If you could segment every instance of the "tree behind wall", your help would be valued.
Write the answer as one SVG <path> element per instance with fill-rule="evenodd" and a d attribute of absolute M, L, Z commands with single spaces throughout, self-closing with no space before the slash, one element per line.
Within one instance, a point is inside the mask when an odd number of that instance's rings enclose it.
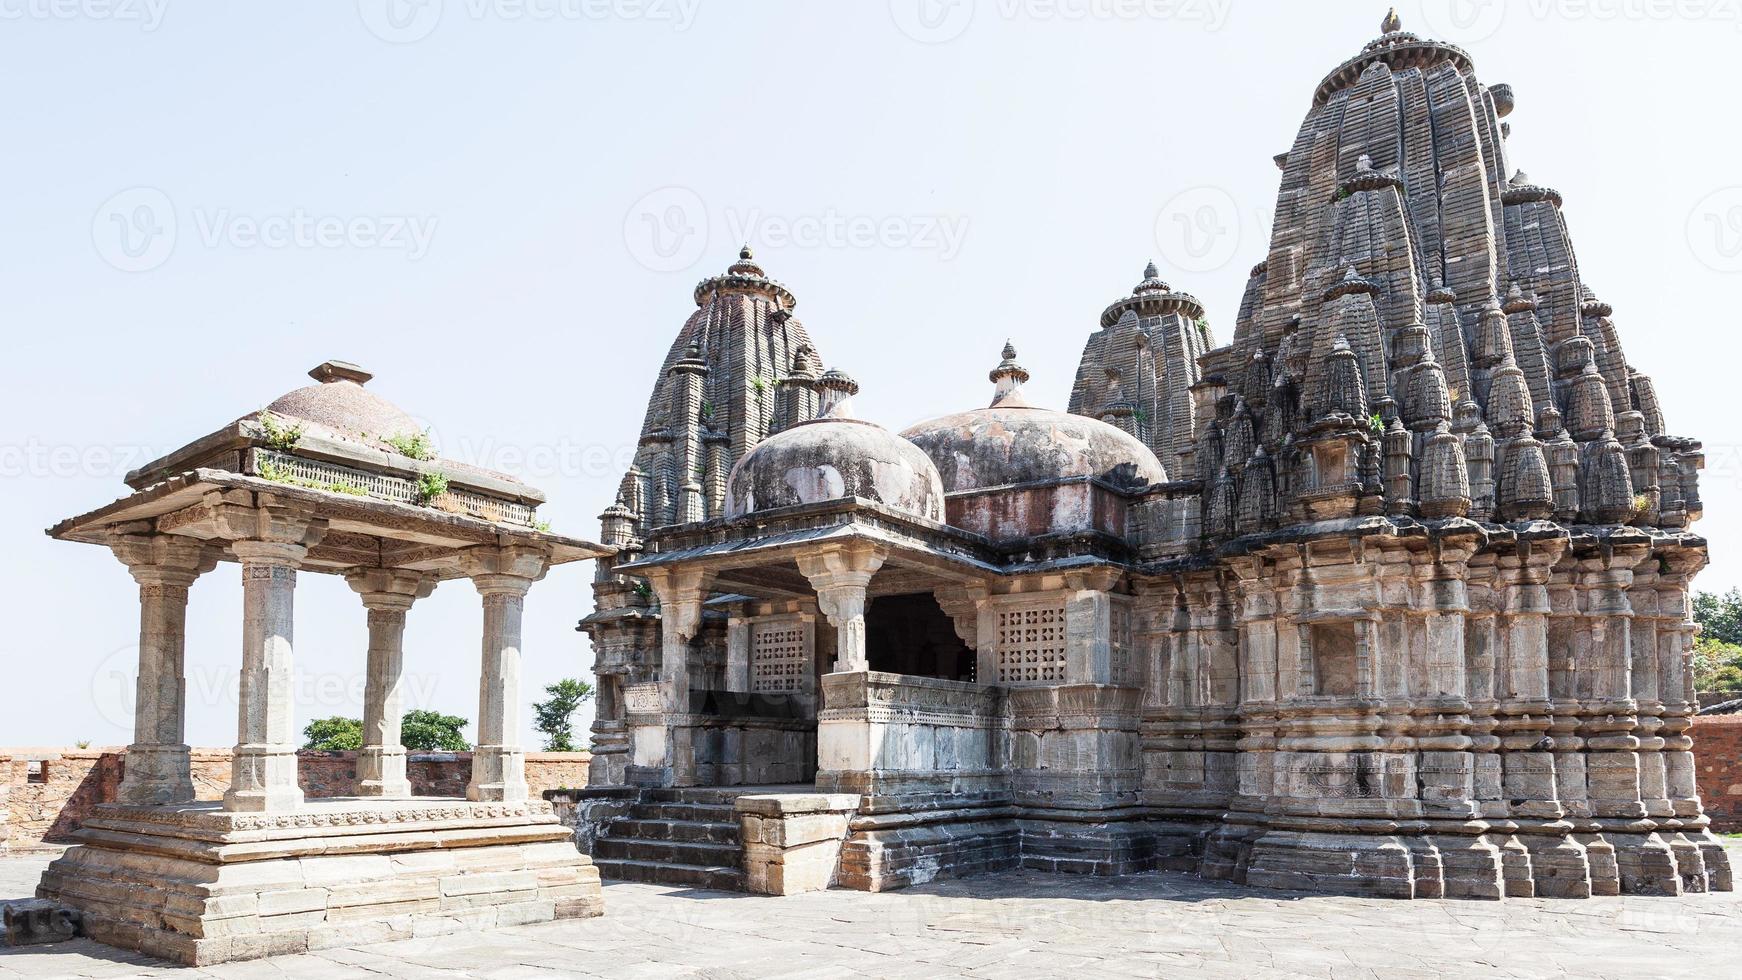
<path fill-rule="evenodd" d="M 1742 691 L 1742 590 L 1733 589 L 1721 595 L 1712 593 L 1696 593 L 1693 599 L 1694 619 L 1701 628 L 1695 644 L 1694 671 L 1696 690 L 1702 692 L 1729 692 Z"/>
<path fill-rule="evenodd" d="M 402 719 L 401 744 L 410 751 L 465 751 L 471 746 L 462 736 L 460 730 L 468 723 L 467 719 L 426 710 L 413 710 L 405 713 Z M 305 742 L 303 749 L 307 751 L 354 751 L 362 748 L 364 739 L 361 719 L 334 716 L 311 721 L 304 729 Z"/>
<path fill-rule="evenodd" d="M 592 698 L 594 693 L 592 686 L 578 679 L 568 678 L 546 687 L 547 700 L 533 705 L 536 718 L 535 729 L 545 735 L 545 750 L 556 752 L 576 751 L 573 744 L 572 715 L 581 705 Z"/>

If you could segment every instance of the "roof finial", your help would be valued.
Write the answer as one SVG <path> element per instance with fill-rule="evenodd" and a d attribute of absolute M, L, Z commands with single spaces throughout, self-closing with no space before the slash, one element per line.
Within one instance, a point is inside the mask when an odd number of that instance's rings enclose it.
<path fill-rule="evenodd" d="M 360 385 L 366 384 L 374 376 L 358 365 L 340 360 L 328 360 L 308 372 L 309 376 L 324 384 L 347 381 Z"/>
<path fill-rule="evenodd" d="M 819 381 L 819 387 L 822 391 L 819 417 L 837 419 L 855 419 L 850 399 L 859 393 L 861 387 L 847 373 L 837 368 L 831 368 L 824 372 Z"/>
<path fill-rule="evenodd" d="M 996 385 L 993 406 L 1021 407 L 1026 405 L 1019 393 L 1020 386 L 1029 380 L 1029 372 L 1016 362 L 1017 351 L 1008 339 L 1002 351 L 1002 360 L 989 374 L 989 379 Z"/>
<path fill-rule="evenodd" d="M 745 243 L 740 249 L 739 258 L 746 261 L 754 259 L 753 252 L 749 244 Z"/>
<path fill-rule="evenodd" d="M 1150 279 L 1159 278 L 1159 269 L 1154 261 L 1150 260 L 1147 264 L 1144 271 L 1144 279 Z"/>
<path fill-rule="evenodd" d="M 1395 7 L 1390 8 L 1381 25 L 1382 33 L 1386 34 L 1395 33 L 1401 31 L 1402 27 L 1400 18 Z"/>

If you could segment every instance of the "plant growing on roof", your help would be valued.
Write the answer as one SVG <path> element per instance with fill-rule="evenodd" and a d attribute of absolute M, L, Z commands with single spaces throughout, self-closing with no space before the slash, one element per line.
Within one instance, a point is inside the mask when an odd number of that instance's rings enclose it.
<path fill-rule="evenodd" d="M 381 440 L 400 454 L 416 460 L 425 461 L 436 458 L 427 429 L 421 432 L 408 435 L 383 436 Z"/>
<path fill-rule="evenodd" d="M 305 428 L 300 422 L 293 424 L 286 424 L 273 412 L 264 410 L 258 414 L 257 420 L 264 434 L 264 441 L 267 448 L 281 452 L 288 452 L 294 449 L 304 434 Z"/>
<path fill-rule="evenodd" d="M 417 495 L 419 504 L 427 505 L 448 493 L 450 488 L 448 478 L 440 473 L 432 472 L 426 472 L 420 475 L 417 485 Z"/>

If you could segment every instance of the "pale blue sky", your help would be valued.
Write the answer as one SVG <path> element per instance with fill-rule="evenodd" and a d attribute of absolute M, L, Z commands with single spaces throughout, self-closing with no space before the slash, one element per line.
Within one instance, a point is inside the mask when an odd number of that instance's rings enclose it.
<path fill-rule="evenodd" d="M 860 413 L 894 427 L 987 400 L 986 374 L 1008 336 L 1034 374 L 1034 400 L 1062 407 L 1081 346 L 1103 305 L 1127 291 L 1152 257 L 1172 284 L 1205 300 L 1217 337 L 1226 339 L 1248 268 L 1264 256 L 1278 177 L 1271 156 L 1289 146 L 1319 78 L 1376 34 L 1384 4 L 1166 0 L 810 0 L 374 0 L 313 3 L 156 0 L 0 0 L 1 168 L 0 285 L 9 349 L 0 396 L 6 682 L 0 745 L 127 742 L 136 609 L 132 581 L 106 551 L 48 541 L 41 529 L 121 495 L 121 473 L 305 382 L 303 371 L 329 357 L 358 361 L 378 375 L 372 387 L 432 424 L 445 454 L 519 473 L 551 494 L 544 512 L 560 530 L 592 538 L 632 443 L 659 358 L 690 309 L 693 282 L 724 267 L 746 237 L 769 272 L 789 284 L 825 358 L 861 380 Z M 1731 3 L 1684 2 L 1670 18 L 1639 2 L 1427 0 L 1402 6 L 1405 28 L 1466 43 L 1484 80 L 1515 85 L 1514 161 L 1562 193 L 1586 278 L 1616 309 L 1630 359 L 1657 377 L 1674 430 L 1706 440 L 1710 589 L 1742 583 L 1735 295 L 1742 284 L 1742 147 L 1732 103 L 1741 32 Z M 302 715 L 360 714 L 364 613 L 342 581 L 305 575 L 298 593 Z M 190 740 L 231 745 L 240 625 L 236 568 L 226 564 L 195 586 L 189 620 Z M 421 705 L 476 716 L 478 598 L 454 582 L 412 611 L 407 643 L 411 695 Z M 569 566 L 534 589 L 527 605 L 525 696 L 565 674 L 590 677 L 590 651 L 572 626 L 590 607 L 590 566 Z"/>

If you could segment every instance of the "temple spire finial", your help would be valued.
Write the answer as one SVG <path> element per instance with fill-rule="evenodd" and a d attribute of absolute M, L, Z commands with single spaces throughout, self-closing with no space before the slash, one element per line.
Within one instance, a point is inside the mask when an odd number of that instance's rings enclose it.
<path fill-rule="evenodd" d="M 1002 360 L 989 374 L 989 379 L 996 385 L 993 406 L 1019 407 L 1027 405 L 1020 394 L 1020 387 L 1030 379 L 1029 372 L 1016 362 L 1017 351 L 1008 339 L 1002 350 Z"/>
<path fill-rule="evenodd" d="M 1383 34 L 1395 33 L 1401 31 L 1402 27 L 1400 18 L 1395 7 L 1390 8 L 1381 25 L 1381 30 Z"/>

